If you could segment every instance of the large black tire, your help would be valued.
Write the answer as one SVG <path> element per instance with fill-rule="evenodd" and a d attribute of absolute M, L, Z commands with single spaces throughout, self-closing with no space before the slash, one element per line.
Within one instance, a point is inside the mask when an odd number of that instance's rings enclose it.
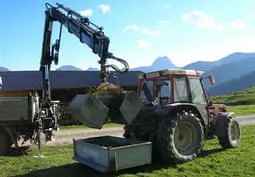
<path fill-rule="evenodd" d="M 158 146 L 158 151 L 161 152 L 162 156 L 164 159 L 173 163 L 180 163 L 192 160 L 197 157 L 201 150 L 203 145 L 204 138 L 204 134 L 202 126 L 200 121 L 193 113 L 178 113 L 172 116 L 167 119 L 160 122 L 157 132 L 156 143 L 157 148 Z"/>
<path fill-rule="evenodd" d="M 236 120 L 232 118 L 228 118 L 227 121 L 227 129 L 225 135 L 225 136 L 218 137 L 219 143 L 223 148 L 235 148 L 239 146 L 240 142 L 241 133 L 239 124 Z"/>
<path fill-rule="evenodd" d="M 0 156 L 6 155 L 10 147 L 10 141 L 11 143 L 10 138 L 8 134 L 5 130 L 0 128 Z"/>

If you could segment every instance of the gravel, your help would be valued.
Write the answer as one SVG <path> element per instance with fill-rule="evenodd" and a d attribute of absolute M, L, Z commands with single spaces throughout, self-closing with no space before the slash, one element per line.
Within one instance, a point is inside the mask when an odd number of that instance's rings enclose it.
<path fill-rule="evenodd" d="M 69 144 L 73 143 L 73 139 L 81 139 L 90 137 L 103 136 L 107 135 L 121 137 L 123 136 L 124 131 L 123 127 L 115 127 L 111 128 L 93 129 L 89 128 L 79 129 L 61 130 L 57 132 L 53 133 L 55 134 L 55 138 L 53 141 L 49 142 L 47 142 L 46 146 L 51 146 L 65 144 Z M 252 116 L 240 116 L 236 117 L 236 118 L 240 124 L 241 125 L 255 125 L 255 115 L 250 115 Z"/>

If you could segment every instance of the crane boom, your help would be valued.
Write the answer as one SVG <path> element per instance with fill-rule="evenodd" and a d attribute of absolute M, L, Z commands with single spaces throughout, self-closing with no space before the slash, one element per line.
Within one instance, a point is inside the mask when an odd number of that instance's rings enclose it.
<path fill-rule="evenodd" d="M 47 3 L 46 4 L 46 8 L 45 15 L 46 15 L 44 31 L 43 41 L 40 70 L 42 71 L 43 85 L 43 100 L 51 100 L 50 88 L 49 71 L 53 60 L 57 65 L 58 61 L 58 55 L 60 44 L 61 35 L 62 29 L 62 25 L 66 27 L 70 33 L 74 34 L 80 41 L 88 46 L 92 51 L 94 53 L 98 55 L 100 59 L 98 62 L 100 65 L 100 76 L 101 82 L 106 82 L 106 69 L 111 68 L 119 72 L 127 72 L 129 67 L 127 62 L 120 58 L 116 57 L 108 51 L 109 47 L 110 39 L 103 33 L 103 28 L 98 26 L 91 22 L 88 18 L 83 16 L 71 9 L 62 5 L 57 3 L 55 7 Z M 53 24 L 56 20 L 61 25 L 59 38 L 51 47 L 51 40 Z M 120 70 L 117 66 L 113 65 L 106 65 L 107 59 L 112 59 L 116 60 L 124 65 L 124 70 Z"/>

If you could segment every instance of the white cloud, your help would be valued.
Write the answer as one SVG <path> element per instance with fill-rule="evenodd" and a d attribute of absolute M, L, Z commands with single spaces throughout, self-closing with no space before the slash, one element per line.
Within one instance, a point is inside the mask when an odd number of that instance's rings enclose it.
<path fill-rule="evenodd" d="M 244 21 L 240 20 L 236 20 L 228 24 L 229 27 L 235 29 L 246 29 L 247 27 Z"/>
<path fill-rule="evenodd" d="M 79 12 L 82 16 L 91 16 L 93 14 L 93 10 L 89 9 L 86 9 Z"/>
<path fill-rule="evenodd" d="M 158 23 L 161 24 L 168 24 L 170 22 L 166 20 L 159 20 Z"/>
<path fill-rule="evenodd" d="M 170 4 L 166 4 L 165 8 L 169 9 L 170 7 L 171 9 L 171 5 Z"/>
<path fill-rule="evenodd" d="M 141 28 L 141 32 L 148 35 L 155 36 L 157 36 L 161 33 L 159 31 L 155 31 L 145 28 Z"/>
<path fill-rule="evenodd" d="M 130 31 L 134 31 L 149 35 L 153 36 L 157 36 L 161 34 L 164 34 L 159 31 L 155 30 L 151 30 L 147 28 L 138 27 L 137 25 L 127 25 L 124 30 L 124 32 Z"/>
<path fill-rule="evenodd" d="M 148 48 L 152 45 L 147 41 L 143 40 L 138 40 L 137 43 L 138 46 L 142 48 Z"/>
<path fill-rule="evenodd" d="M 183 15 L 182 20 L 183 22 L 188 23 L 195 24 L 197 25 L 199 29 L 210 29 L 221 30 L 223 29 L 222 25 L 218 24 L 213 18 L 206 14 L 202 12 L 198 11 L 192 11 L 194 12 L 188 13 Z"/>
<path fill-rule="evenodd" d="M 107 14 L 105 13 L 110 12 L 110 6 L 106 4 L 103 4 L 99 5 L 99 7 L 102 11 L 103 14 Z"/>
<path fill-rule="evenodd" d="M 255 18 L 255 13 L 253 13 L 248 16 L 251 18 Z"/>
<path fill-rule="evenodd" d="M 242 36 L 241 36 L 234 38 L 229 38 L 218 40 L 213 42 L 209 42 L 203 43 L 196 45 L 192 45 L 189 47 L 183 48 L 182 46 L 181 48 L 173 46 L 168 46 L 162 47 L 160 53 L 169 56 L 173 62 L 175 64 L 179 66 L 184 66 L 190 63 L 197 61 L 215 61 L 228 55 L 235 52 L 255 52 L 255 34 L 250 34 Z"/>
<path fill-rule="evenodd" d="M 124 30 L 124 32 L 129 31 L 140 31 L 140 28 L 136 25 L 127 25 Z"/>

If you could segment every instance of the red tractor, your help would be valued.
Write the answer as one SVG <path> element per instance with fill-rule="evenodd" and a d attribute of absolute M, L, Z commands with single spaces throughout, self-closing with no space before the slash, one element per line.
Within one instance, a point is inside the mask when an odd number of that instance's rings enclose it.
<path fill-rule="evenodd" d="M 163 158 L 172 162 L 184 162 L 196 158 L 203 146 L 204 140 L 216 136 L 218 137 L 219 142 L 223 148 L 234 148 L 238 146 L 240 142 L 240 128 L 238 122 L 226 110 L 225 105 L 212 104 L 203 85 L 203 80 L 207 78 L 213 83 L 214 79 L 210 76 L 203 78 L 202 72 L 190 70 L 163 70 L 161 71 L 146 73 L 139 76 L 138 93 L 139 99 L 134 96 L 127 97 L 120 109 L 121 112 L 126 121 L 124 137 L 129 138 L 134 138 L 139 140 L 152 142 L 153 151 L 161 154 Z M 137 116 L 129 116 L 133 114 Z"/>

